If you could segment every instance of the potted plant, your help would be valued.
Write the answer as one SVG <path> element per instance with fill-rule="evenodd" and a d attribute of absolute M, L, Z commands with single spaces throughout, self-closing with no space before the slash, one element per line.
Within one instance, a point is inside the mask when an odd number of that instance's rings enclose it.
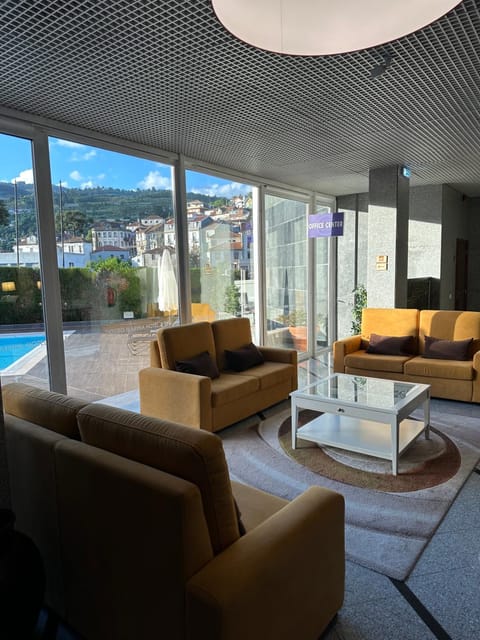
<path fill-rule="evenodd" d="M 364 285 L 360 284 L 353 290 L 354 302 L 352 312 L 352 323 L 351 327 L 352 335 L 356 335 L 360 334 L 361 330 L 362 311 L 367 305 L 367 291 Z"/>
<path fill-rule="evenodd" d="M 305 310 L 297 308 L 289 313 L 279 317 L 279 321 L 281 322 L 289 328 L 289 332 L 292 338 L 294 346 L 298 351 L 307 351 L 307 316 Z"/>

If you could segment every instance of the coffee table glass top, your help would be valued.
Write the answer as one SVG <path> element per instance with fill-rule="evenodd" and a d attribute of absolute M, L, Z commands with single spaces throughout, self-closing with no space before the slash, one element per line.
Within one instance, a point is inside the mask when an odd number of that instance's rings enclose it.
<path fill-rule="evenodd" d="M 305 397 L 318 398 L 318 400 L 339 401 L 345 404 L 349 404 L 380 409 L 393 410 L 400 404 L 414 397 L 425 388 L 425 385 L 382 379 L 344 374 L 335 374 L 292 393 Z"/>

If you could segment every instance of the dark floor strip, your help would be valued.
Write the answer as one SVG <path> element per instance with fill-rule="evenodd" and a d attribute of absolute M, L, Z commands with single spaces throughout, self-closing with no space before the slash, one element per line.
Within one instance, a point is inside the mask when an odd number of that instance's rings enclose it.
<path fill-rule="evenodd" d="M 475 470 L 474 468 L 474 472 L 480 475 L 480 469 L 476 468 Z"/>
<path fill-rule="evenodd" d="M 438 640 L 452 640 L 451 636 L 446 631 L 404 582 L 391 578 L 389 579 L 392 583 L 406 600 Z"/>

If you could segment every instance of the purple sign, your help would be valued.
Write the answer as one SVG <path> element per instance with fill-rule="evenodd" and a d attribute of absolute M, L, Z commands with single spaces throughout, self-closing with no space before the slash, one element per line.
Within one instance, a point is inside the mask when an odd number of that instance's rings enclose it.
<path fill-rule="evenodd" d="M 308 218 L 308 237 L 313 238 L 322 237 L 343 236 L 344 212 L 329 212 L 327 213 L 321 213 L 310 215 Z"/>

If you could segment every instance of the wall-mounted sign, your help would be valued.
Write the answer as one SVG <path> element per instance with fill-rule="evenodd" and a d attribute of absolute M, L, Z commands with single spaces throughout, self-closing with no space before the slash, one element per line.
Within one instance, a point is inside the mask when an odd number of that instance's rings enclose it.
<path fill-rule="evenodd" d="M 376 258 L 376 270 L 383 271 L 384 271 L 388 270 L 388 256 L 386 255 L 377 255 Z"/>
<path fill-rule="evenodd" d="M 327 213 L 321 213 L 310 215 L 308 218 L 308 237 L 313 238 L 322 237 L 343 236 L 344 216 L 344 212 L 329 212 Z"/>

